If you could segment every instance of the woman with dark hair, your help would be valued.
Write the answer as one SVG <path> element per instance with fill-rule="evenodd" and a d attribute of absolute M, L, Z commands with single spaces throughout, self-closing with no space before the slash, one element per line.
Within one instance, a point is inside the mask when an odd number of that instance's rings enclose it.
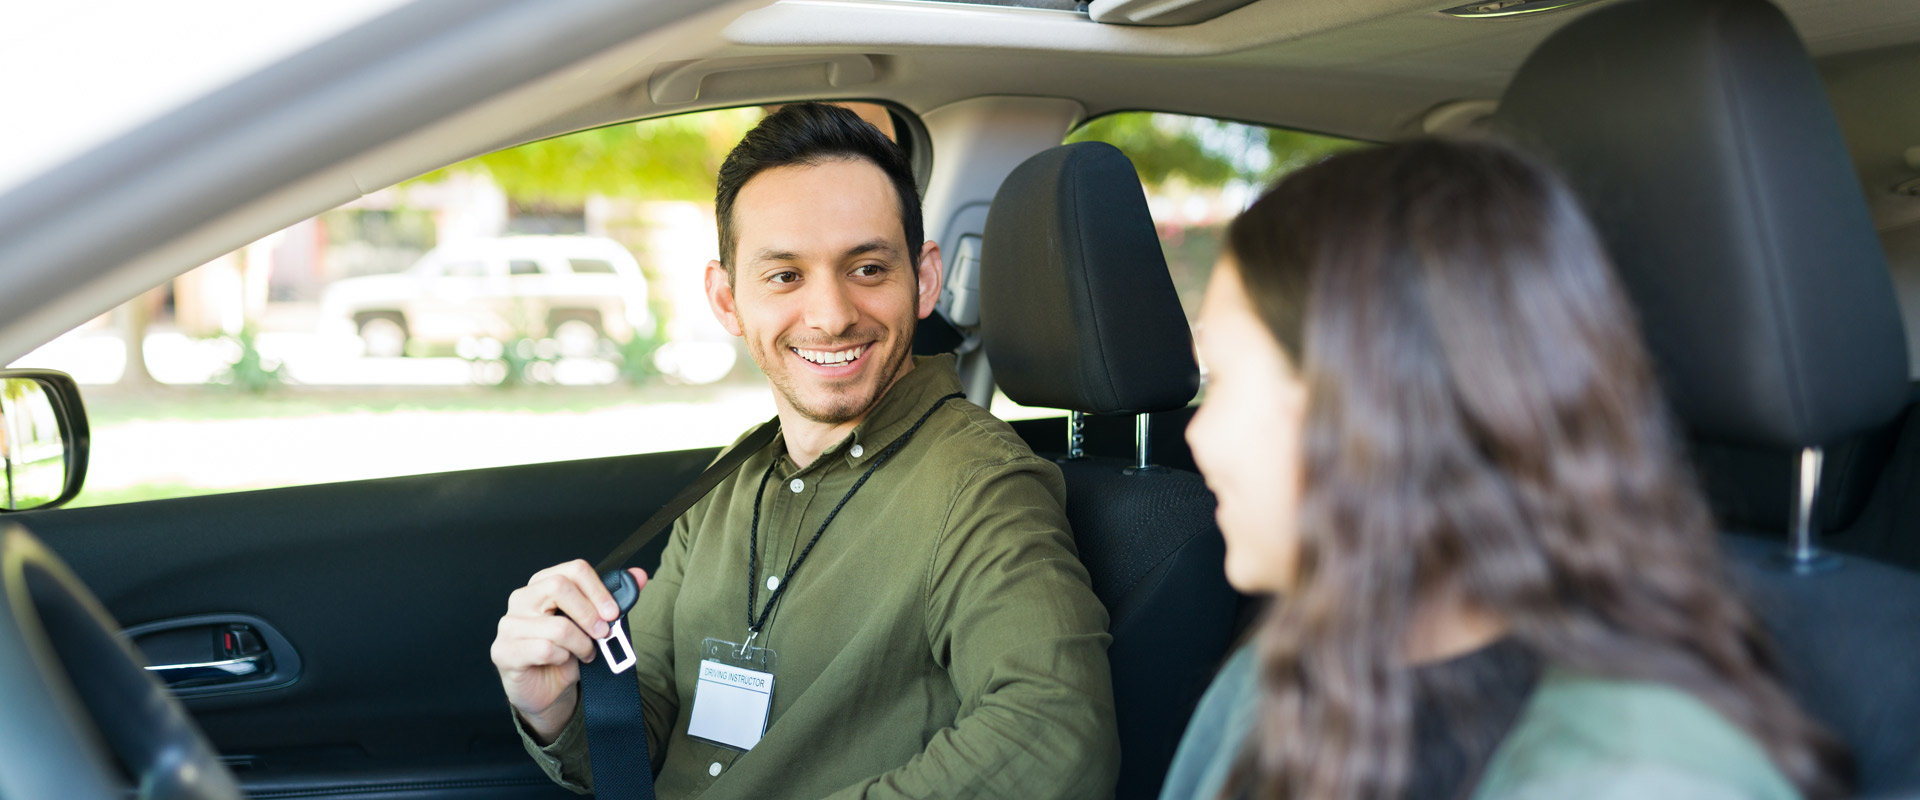
<path fill-rule="evenodd" d="M 1209 389 L 1186 435 L 1218 503 L 1229 581 L 1244 592 L 1277 596 L 1254 641 L 1231 659 L 1198 708 L 1164 787 L 1163 798 L 1826 798 L 1843 794 L 1844 756 L 1782 689 L 1758 621 L 1726 586 L 1707 509 L 1686 468 L 1630 311 L 1595 235 L 1566 187 L 1529 159 L 1494 143 L 1422 140 L 1340 155 L 1289 176 L 1235 220 L 1204 300 L 1197 340 Z"/>

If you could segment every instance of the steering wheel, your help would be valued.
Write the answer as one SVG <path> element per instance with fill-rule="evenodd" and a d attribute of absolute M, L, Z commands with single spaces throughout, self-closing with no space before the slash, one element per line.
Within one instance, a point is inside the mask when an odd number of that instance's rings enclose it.
<path fill-rule="evenodd" d="M 6 710 L 0 717 L 0 797 L 118 800 L 137 790 L 137 797 L 155 800 L 238 800 L 243 797 L 233 776 L 183 708 L 160 683 L 144 671 L 139 653 L 117 635 L 119 628 L 92 593 L 41 543 L 17 525 L 0 527 L 0 703 Z"/>

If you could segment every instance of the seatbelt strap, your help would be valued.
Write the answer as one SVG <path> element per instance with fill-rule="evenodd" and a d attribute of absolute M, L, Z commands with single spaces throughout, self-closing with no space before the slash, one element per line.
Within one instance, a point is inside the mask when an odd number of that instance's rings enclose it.
<path fill-rule="evenodd" d="M 684 488 L 651 516 L 632 534 L 596 565 L 596 571 L 604 576 L 607 572 L 626 567 L 630 559 L 739 467 L 750 456 L 770 444 L 779 431 L 779 420 L 775 417 L 762 424 L 714 462 L 695 480 Z"/>
<path fill-rule="evenodd" d="M 639 687 L 634 674 L 616 673 L 608 666 L 614 660 L 611 656 L 597 663 L 581 665 L 580 687 L 595 797 L 601 800 L 654 800 L 653 777 Z M 698 478 L 674 496 L 596 566 L 604 581 L 626 568 L 629 560 L 754 454 L 770 443 L 779 430 L 777 416 L 757 428 L 707 468 Z M 626 615 L 632 603 L 623 604 L 620 617 L 612 623 L 623 642 L 632 641 L 625 635 Z"/>

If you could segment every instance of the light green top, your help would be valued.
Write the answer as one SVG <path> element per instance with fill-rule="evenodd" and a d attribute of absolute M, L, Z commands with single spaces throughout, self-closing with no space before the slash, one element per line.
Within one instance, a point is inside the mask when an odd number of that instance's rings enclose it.
<path fill-rule="evenodd" d="M 745 754 L 687 737 L 701 643 L 709 637 L 740 643 L 747 634 L 748 527 L 762 474 L 778 458 L 761 510 L 758 603 L 766 603 L 768 576 L 780 576 L 871 461 L 943 396 L 961 390 L 950 356 L 918 359 L 857 430 L 804 469 L 794 468 L 781 439 L 751 458 L 675 524 L 661 564 L 629 616 L 652 756 L 662 764 L 656 785 L 660 798 L 883 797 L 1110 797 L 1120 759 L 1106 651 L 1108 615 L 1093 594 L 1067 529 L 1062 476 L 1054 463 L 1036 457 L 1008 425 L 962 399 L 950 400 L 845 506 L 791 581 L 755 644 L 777 652 L 770 725 L 762 741 Z M 579 714 L 552 746 L 527 748 L 557 782 L 583 792 L 591 787 L 584 731 Z"/>
<path fill-rule="evenodd" d="M 1549 667 L 1512 729 L 1494 754 L 1472 796 L 1476 800 L 1795 800 L 1799 795 L 1756 742 L 1702 702 L 1687 693 L 1660 684 L 1601 679 Z M 1218 797 L 1253 722 L 1258 695 L 1253 645 L 1236 652 L 1209 688 L 1190 723 L 1162 789 L 1161 800 Z"/>

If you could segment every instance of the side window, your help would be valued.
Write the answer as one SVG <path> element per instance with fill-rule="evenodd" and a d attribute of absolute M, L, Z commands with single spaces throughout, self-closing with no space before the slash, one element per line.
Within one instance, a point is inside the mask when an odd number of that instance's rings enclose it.
<path fill-rule="evenodd" d="M 711 111 L 590 130 L 484 155 L 375 192 L 280 230 L 154 287 L 134 300 L 44 345 L 12 365 L 65 370 L 82 383 L 92 427 L 91 467 L 77 506 L 725 445 L 774 410 L 772 394 L 742 347 L 716 323 L 703 293 L 703 268 L 718 252 L 712 197 L 718 167 L 737 140 L 773 107 Z M 567 268 L 592 278 L 528 281 L 494 279 Z M 889 110 L 871 105 L 862 115 L 891 122 Z"/>
<path fill-rule="evenodd" d="M 483 277 L 488 273 L 484 261 L 476 260 L 463 260 L 446 264 L 443 268 L 441 274 L 445 277 Z"/>
<path fill-rule="evenodd" d="M 571 271 L 576 274 L 611 274 L 615 272 L 612 262 L 603 259 L 581 258 L 568 259 Z"/>
<path fill-rule="evenodd" d="M 1114 145 L 1133 161 L 1146 193 L 1148 205 L 1176 290 L 1190 325 L 1196 318 L 1207 281 L 1218 258 L 1226 225 L 1270 184 L 1289 172 L 1340 151 L 1367 145 L 1363 141 L 1210 118 L 1151 112 L 1120 112 L 1094 118 L 1067 135 L 1065 142 L 1100 141 Z M 1011 419 L 1058 416 L 1061 411 L 1024 408 L 1001 396 L 993 402 L 996 415 Z"/>
<path fill-rule="evenodd" d="M 1267 187 L 1287 173 L 1343 150 L 1366 146 L 1363 141 L 1202 117 L 1146 112 L 1123 112 L 1098 117 L 1080 126 L 1065 141 L 1103 141 L 1114 145 L 1133 161 L 1146 191 L 1149 207 L 1177 291 L 1190 323 L 1196 319 L 1205 284 L 1219 255 L 1226 225 Z"/>

